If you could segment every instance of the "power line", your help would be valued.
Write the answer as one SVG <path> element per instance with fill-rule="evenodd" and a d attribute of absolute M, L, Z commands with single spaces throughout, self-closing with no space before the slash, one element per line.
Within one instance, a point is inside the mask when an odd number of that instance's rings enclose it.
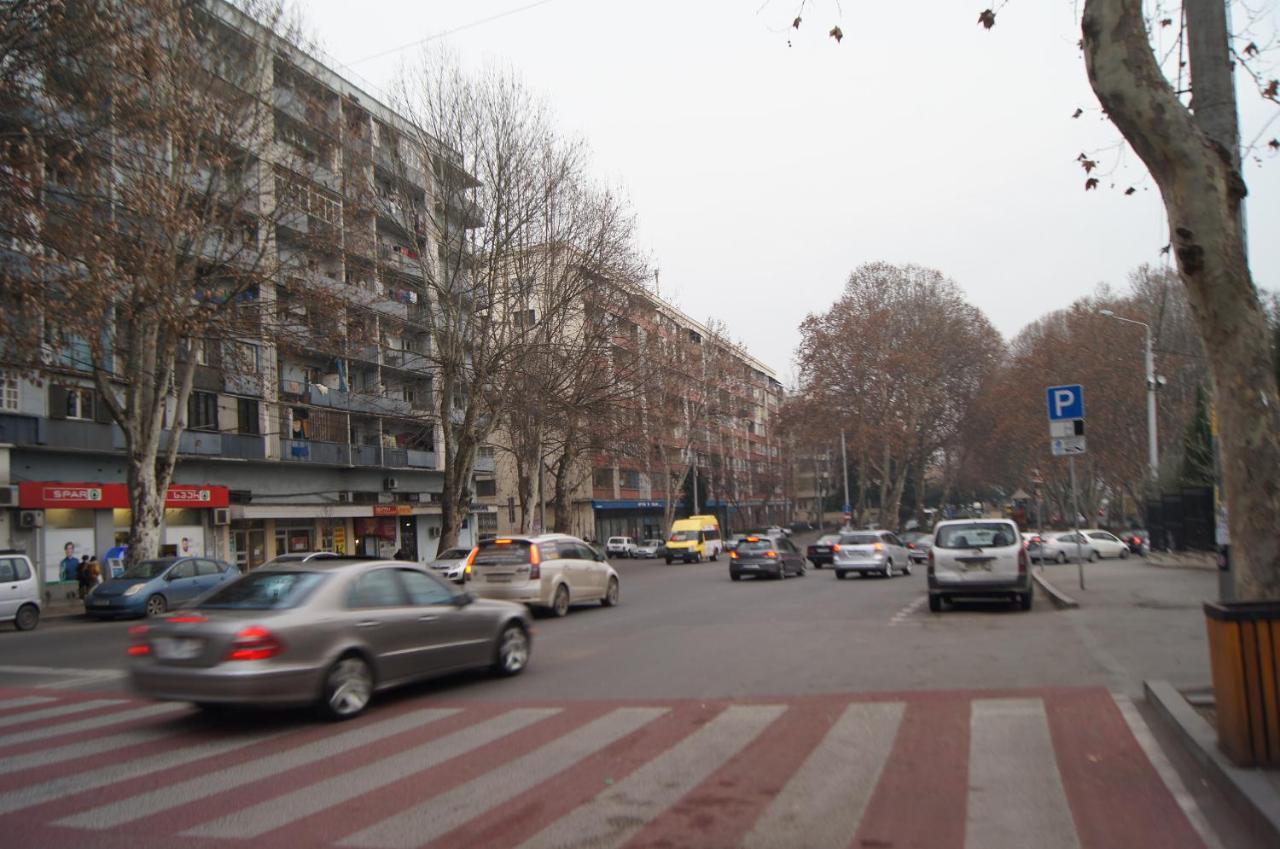
<path fill-rule="evenodd" d="M 553 0 L 536 0 L 525 5 L 489 16 L 427 37 L 345 63 L 348 67 L 381 58 L 452 35 L 465 30 L 469 29 L 547 4 Z"/>

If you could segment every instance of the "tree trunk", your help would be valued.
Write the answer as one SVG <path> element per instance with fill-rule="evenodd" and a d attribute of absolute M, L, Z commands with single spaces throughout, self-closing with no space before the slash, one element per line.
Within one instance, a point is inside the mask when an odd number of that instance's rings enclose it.
<path fill-rule="evenodd" d="M 1280 399 L 1271 354 L 1266 318 L 1252 280 L 1245 253 L 1241 203 L 1246 190 L 1231 151 L 1209 138 L 1179 100 L 1161 73 L 1148 41 L 1140 0 L 1087 0 L 1082 23 L 1089 80 L 1107 113 L 1149 169 L 1163 196 L 1176 260 L 1210 363 L 1220 435 L 1223 487 L 1226 495 L 1236 597 L 1241 600 L 1280 599 L 1280 537 L 1274 530 L 1280 511 Z"/>
<path fill-rule="evenodd" d="M 565 447 L 560 453 L 555 462 L 552 504 L 553 512 L 553 527 L 555 532 L 568 534 L 572 532 L 571 499 L 569 481 L 572 471 L 573 460 L 572 439 L 566 438 Z"/>

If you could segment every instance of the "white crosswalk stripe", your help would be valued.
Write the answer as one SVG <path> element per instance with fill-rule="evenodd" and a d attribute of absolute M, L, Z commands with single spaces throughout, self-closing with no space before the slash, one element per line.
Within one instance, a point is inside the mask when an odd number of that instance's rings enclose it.
<path fill-rule="evenodd" d="M 364 767 L 269 800 L 239 812 L 187 830 L 184 835 L 204 837 L 251 838 L 288 824 L 296 818 L 318 812 L 463 754 L 542 720 L 559 712 L 559 708 L 519 708 Z"/>
<path fill-rule="evenodd" d="M 172 729 L 147 727 L 78 741 L 49 749 L 39 750 L 25 754 L 0 758 L 0 775 L 39 766 L 86 758 L 94 755 L 140 745 L 173 736 L 178 732 Z"/>
<path fill-rule="evenodd" d="M 65 704 L 25 712 L 0 718 L 0 727 L 4 727 L 32 722 L 38 722 L 70 714 L 87 712 L 97 709 L 111 707 L 122 704 L 123 700 L 92 700 Z"/>
<path fill-rule="evenodd" d="M 361 727 L 271 756 L 210 773 L 185 781 L 167 785 L 154 791 L 86 811 L 61 820 L 56 824 L 91 829 L 105 829 L 205 798 L 213 794 L 299 767 L 315 763 L 399 733 L 413 729 L 458 713 L 458 709 L 424 709 Z"/>
<path fill-rule="evenodd" d="M 364 847 L 381 847 L 410 849 L 430 841 L 564 771 L 579 761 L 668 712 L 666 708 L 637 708 L 619 708 L 575 731 L 512 762 L 362 831 L 340 842 L 341 846 Z"/>
<path fill-rule="evenodd" d="M 1025 849 L 1028 835 L 1035 834 L 1037 849 L 1080 849 L 1072 815 L 1057 767 L 1043 702 L 1038 699 L 973 700 L 971 707 L 968 810 L 965 846 L 975 849 Z"/>
<path fill-rule="evenodd" d="M 34 705 L 50 703 L 57 700 L 53 697 L 39 696 L 29 696 L 27 697 L 21 697 L 5 699 L 0 699 L 0 710 L 14 709 Z"/>
<path fill-rule="evenodd" d="M 523 849 L 561 849 L 568 846 L 587 846 L 597 849 L 621 846 L 657 815 L 663 812 L 753 740 L 787 709 L 783 705 L 735 706 L 729 707 L 681 743 L 638 769 L 628 777 L 521 845 Z"/>
<path fill-rule="evenodd" d="M 888 757 L 905 707 L 901 702 L 851 704 L 805 762 L 768 807 L 744 841 L 744 849 L 798 849 L 847 846 L 852 842 L 883 765 Z"/>
<path fill-rule="evenodd" d="M 29 742 L 70 734 L 78 734 L 126 722 L 190 712 L 190 707 L 180 704 L 163 703 L 143 706 L 135 709 L 114 712 L 78 721 L 48 725 L 42 728 L 37 728 L 0 737 L 0 747 Z"/>

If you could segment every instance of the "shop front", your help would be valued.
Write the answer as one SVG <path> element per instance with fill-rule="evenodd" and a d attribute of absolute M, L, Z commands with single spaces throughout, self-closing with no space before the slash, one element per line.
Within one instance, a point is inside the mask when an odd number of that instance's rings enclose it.
<path fill-rule="evenodd" d="M 103 561 L 109 550 L 127 543 L 131 519 L 127 485 L 123 483 L 28 481 L 19 483 L 19 508 L 25 511 L 39 511 L 38 528 L 35 536 L 37 556 L 44 585 L 62 584 L 68 588 L 75 585 L 75 562 L 86 556 L 96 556 Z M 167 491 L 159 555 L 198 554 L 215 554 L 212 509 L 228 507 L 229 493 L 227 487 L 210 485 L 172 484 Z"/>
<path fill-rule="evenodd" d="M 663 525 L 665 501 L 661 500 L 593 500 L 592 505 L 595 515 L 595 539 L 601 544 L 611 536 L 627 536 L 640 540 L 654 538 L 665 539 L 667 530 Z"/>

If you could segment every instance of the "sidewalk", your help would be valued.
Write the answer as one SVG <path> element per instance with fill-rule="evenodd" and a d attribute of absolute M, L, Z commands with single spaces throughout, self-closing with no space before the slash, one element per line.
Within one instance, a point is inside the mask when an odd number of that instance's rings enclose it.
<path fill-rule="evenodd" d="M 1216 556 L 1213 552 L 1191 551 L 1153 551 L 1142 560 L 1149 565 L 1162 568 L 1195 569 L 1214 571 L 1218 569 Z"/>
<path fill-rule="evenodd" d="M 51 596 L 41 607 L 41 618 L 46 620 L 56 618 L 83 617 L 85 613 L 84 602 L 73 588 L 69 593 L 69 598 L 57 585 L 47 590 L 47 594 Z"/>

